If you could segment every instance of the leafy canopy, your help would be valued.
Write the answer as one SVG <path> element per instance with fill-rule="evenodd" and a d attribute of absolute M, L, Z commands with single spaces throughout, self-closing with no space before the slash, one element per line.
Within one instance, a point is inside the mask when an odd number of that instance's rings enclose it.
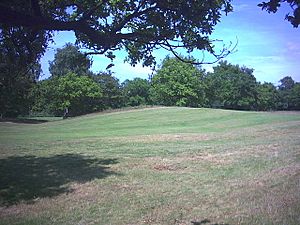
<path fill-rule="evenodd" d="M 149 94 L 150 84 L 148 80 L 140 78 L 135 78 L 132 80 L 125 80 L 122 84 L 123 93 L 124 97 L 125 105 L 130 106 L 132 106 L 145 105 L 149 103 Z"/>
<path fill-rule="evenodd" d="M 257 109 L 263 111 L 269 110 L 273 110 L 277 109 L 278 106 L 279 96 L 278 90 L 276 88 L 272 83 L 264 83 L 262 84 L 258 84 L 257 89 Z"/>
<path fill-rule="evenodd" d="M 120 49 L 125 49 L 128 53 L 128 61 L 133 65 L 140 61 L 147 66 L 155 64 L 155 59 L 152 53 L 156 48 L 161 47 L 170 51 L 176 55 L 176 49 L 181 48 L 185 48 L 189 52 L 196 50 L 204 50 L 214 55 L 217 60 L 224 57 L 231 51 L 225 48 L 220 52 L 215 51 L 213 41 L 208 37 L 212 34 L 214 27 L 220 20 L 222 13 L 226 14 L 232 11 L 231 0 L 214 0 L 206 1 L 184 0 L 102 0 L 62 0 L 58 1 L 54 0 L 41 1 L 37 0 L 2 0 L 0 4 L 0 21 L 1 27 L 5 26 L 16 27 L 25 27 L 36 32 L 46 32 L 43 34 L 53 34 L 53 31 L 74 31 L 77 39 L 77 44 L 81 46 L 92 50 L 92 53 L 106 54 L 110 58 L 114 58 L 112 51 Z M 52 37 L 49 35 L 47 40 L 42 43 L 46 43 Z M 30 48 L 30 42 L 28 41 L 28 47 Z"/>
<path fill-rule="evenodd" d="M 287 76 L 283 78 L 278 82 L 280 82 L 279 89 L 282 90 L 289 90 L 293 88 L 295 84 L 295 81 L 291 78 L 293 77 Z"/>
<path fill-rule="evenodd" d="M 86 75 L 90 73 L 89 70 L 90 68 L 92 63 L 90 59 L 84 54 L 80 52 L 78 47 L 75 46 L 70 43 L 67 43 L 63 48 L 59 49 L 57 49 L 54 59 L 50 64 L 49 70 L 52 76 L 61 76 L 65 75 L 70 72 L 74 73 L 78 75 Z"/>
<path fill-rule="evenodd" d="M 5 117 L 13 117 L 22 114 L 27 114 L 28 112 L 31 101 L 30 96 L 30 90 L 37 80 L 41 71 L 40 65 L 34 61 L 30 60 L 33 58 L 39 58 L 41 49 L 40 43 L 34 38 L 37 36 L 42 39 L 44 38 L 38 34 L 33 34 L 28 29 L 22 28 L 3 28 L 0 33 L 0 114 Z M 22 41 L 22 39 L 30 41 L 33 48 L 28 52 L 25 45 L 26 41 Z"/>
<path fill-rule="evenodd" d="M 173 106 L 173 105 L 180 106 L 199 107 L 205 105 L 205 99 L 203 79 L 204 77 L 204 71 L 193 65 L 181 61 L 176 58 L 167 57 L 164 60 L 160 68 L 157 72 L 152 78 L 151 83 L 152 87 L 150 91 L 151 98 L 154 104 L 158 104 L 162 105 Z"/>
<path fill-rule="evenodd" d="M 256 97 L 257 93 L 256 88 L 257 84 L 256 79 L 253 74 L 253 70 L 245 67 L 241 67 L 237 65 L 233 65 L 225 61 L 221 61 L 214 69 L 214 73 L 209 73 L 206 79 L 207 84 L 209 92 L 208 93 L 210 104 L 211 106 L 215 106 L 222 107 L 229 109 L 236 109 L 247 110 L 255 108 Z"/>
<path fill-rule="evenodd" d="M 291 76 L 287 76 L 283 78 L 278 82 L 280 83 L 278 87 L 279 92 L 280 100 L 279 108 L 286 110 L 286 109 L 299 110 L 300 108 L 300 91 L 299 93 L 300 88 L 300 84 L 294 81 Z"/>
<path fill-rule="evenodd" d="M 90 77 L 86 76 L 79 76 L 73 73 L 68 73 L 67 75 L 58 77 L 52 77 L 39 83 L 35 90 L 36 101 L 33 110 L 38 111 L 45 111 L 50 114 L 58 115 L 62 115 L 63 111 L 67 108 L 69 109 L 69 115 L 73 116 L 91 112 L 97 110 L 97 106 L 94 101 L 103 96 L 102 91 L 99 85 L 96 84 Z"/>
<path fill-rule="evenodd" d="M 123 104 L 122 99 L 123 101 L 121 86 L 119 83 L 119 80 L 110 73 L 101 72 L 98 74 L 96 74 L 92 76 L 93 79 L 100 87 L 102 89 L 103 95 L 100 100 L 99 105 L 103 109 L 115 108 L 119 108 L 124 105 Z"/>

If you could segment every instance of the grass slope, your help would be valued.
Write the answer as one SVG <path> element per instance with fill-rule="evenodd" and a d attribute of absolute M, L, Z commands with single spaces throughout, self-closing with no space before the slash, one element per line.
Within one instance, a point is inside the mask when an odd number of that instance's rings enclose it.
<path fill-rule="evenodd" d="M 119 112 L 93 114 L 70 119 L 37 124 L 27 124 L 8 122 L 0 124 L 0 224 L 224 224 L 300 224 L 300 196 L 300 113 L 292 112 L 263 113 L 222 110 L 161 107 Z"/>

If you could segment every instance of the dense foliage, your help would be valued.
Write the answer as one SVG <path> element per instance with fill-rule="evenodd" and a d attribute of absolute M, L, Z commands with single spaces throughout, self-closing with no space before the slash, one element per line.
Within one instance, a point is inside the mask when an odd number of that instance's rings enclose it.
<path fill-rule="evenodd" d="M 135 78 L 132 80 L 125 80 L 122 84 L 123 93 L 124 99 L 124 104 L 127 106 L 132 106 L 145 105 L 150 103 L 149 98 L 150 82 L 145 79 L 139 78 Z"/>
<path fill-rule="evenodd" d="M 93 80 L 99 85 L 101 89 L 103 94 L 101 98 L 99 99 L 98 100 L 98 108 L 101 109 L 110 109 L 119 108 L 123 106 L 123 98 L 122 89 L 118 79 L 114 77 L 111 73 L 103 73 L 105 72 L 97 74 L 92 75 Z"/>
<path fill-rule="evenodd" d="M 167 57 L 163 62 L 161 68 L 157 72 L 152 78 L 151 83 L 151 99 L 154 104 L 165 105 L 169 106 L 173 105 L 180 106 L 199 107 L 204 106 L 206 102 L 203 78 L 204 80 L 204 71 L 198 68 L 191 64 L 184 63 L 176 58 L 171 58 Z"/>
<path fill-rule="evenodd" d="M 97 99 L 101 98 L 103 94 L 100 86 L 95 83 L 90 77 L 86 76 L 79 76 L 73 73 L 69 73 L 64 76 L 58 77 L 52 77 L 49 79 L 40 82 L 37 86 L 34 91 L 34 95 L 36 100 L 33 110 L 36 111 L 43 111 L 49 114 L 61 115 L 67 110 L 69 115 L 74 116 L 92 112 L 100 109 L 97 103 Z"/>
<path fill-rule="evenodd" d="M 4 51 L 1 56 L 6 60 L 6 67 L 2 65 L 1 69 L 3 76 L 0 84 L 7 89 L 1 88 L 1 114 L 5 117 L 11 117 L 28 114 L 30 110 L 34 114 L 65 116 L 74 116 L 102 110 L 120 108 L 126 106 L 155 105 L 197 107 L 206 107 L 243 110 L 300 110 L 300 83 L 295 82 L 291 77 L 287 76 L 281 79 L 277 87 L 270 83 L 259 84 L 253 74 L 253 69 L 236 65 L 223 61 L 213 68 L 213 72 L 206 72 L 198 66 L 186 63 L 176 58 L 166 57 L 156 72 L 148 79 L 136 78 L 132 80 L 126 80 L 122 83 L 110 73 L 102 72 L 95 74 L 89 70 L 91 62 L 87 56 L 72 45 L 68 44 L 61 49 L 58 49 L 54 59 L 50 64 L 52 76 L 45 80 L 38 81 L 39 65 L 27 72 L 28 78 L 21 80 L 22 76 L 7 76 L 17 72 L 10 60 L 15 54 L 11 56 Z M 11 86 L 3 83 L 11 80 L 16 79 Z"/>
<path fill-rule="evenodd" d="M 257 86 L 256 80 L 253 74 L 253 70 L 243 67 L 236 66 L 229 64 L 225 61 L 226 62 L 221 62 L 218 66 L 214 67 L 214 72 L 207 75 L 206 80 L 208 87 L 209 105 L 213 107 L 221 107 L 229 109 L 252 110 L 256 109 L 256 103 L 257 95 L 256 84 Z"/>
<path fill-rule="evenodd" d="M 204 50 L 215 56 L 217 60 L 228 54 L 230 50 L 225 48 L 219 56 L 215 51 L 213 42 L 210 38 L 215 26 L 220 20 L 222 14 L 226 14 L 232 11 L 231 0 L 214 0 L 210 1 L 178 0 L 167 1 L 153 0 L 144 0 L 140 1 L 134 0 L 75 0 L 71 1 L 67 0 L 62 0 L 58 1 L 54 0 L 41 1 L 35 0 L 2 0 L 0 4 L 0 26 L 21 27 L 37 32 L 48 32 L 50 38 L 43 42 L 47 44 L 54 31 L 74 31 L 79 46 L 87 48 L 96 53 L 105 54 L 110 58 L 114 50 L 125 49 L 128 54 L 128 61 L 135 64 L 141 60 L 145 66 L 151 65 L 155 63 L 155 59 L 152 53 L 154 49 L 161 47 L 166 49 L 173 53 L 179 48 L 183 48 L 190 52 L 194 50 Z M 32 47 L 29 41 L 25 44 L 29 49 Z"/>
<path fill-rule="evenodd" d="M 295 109 L 295 110 L 299 109 L 300 99 L 300 89 L 299 87 L 300 83 L 295 83 L 293 79 L 291 77 L 287 76 L 280 80 L 279 91 L 279 104 L 278 108 L 283 109 Z"/>
<path fill-rule="evenodd" d="M 39 33 L 34 34 L 23 28 L 3 28 L 0 32 L 0 115 L 6 117 L 11 117 L 23 114 L 28 114 L 31 102 L 30 94 L 30 90 L 34 85 L 38 78 L 41 70 L 39 64 L 31 60 L 31 58 L 40 58 L 41 54 L 39 53 L 43 48 L 39 42 L 43 39 L 43 35 Z M 28 51 L 24 45 L 25 41 L 31 41 L 32 46 L 34 46 L 34 50 Z M 24 42 L 19 42 L 20 37 L 25 38 Z"/>
<path fill-rule="evenodd" d="M 176 60 L 191 61 L 195 64 L 204 62 L 182 57 L 177 53 L 185 49 L 187 53 L 199 50 L 206 52 L 214 57 L 213 61 L 219 61 L 228 55 L 235 47 L 225 45 L 222 50 L 215 51 L 216 46 L 211 36 L 215 26 L 220 20 L 222 15 L 229 13 L 233 10 L 231 0 L 215 0 L 211 1 L 177 0 L 168 1 L 150 0 L 88 0 L 57 0 L 40 1 L 36 0 L 1 0 L 0 6 L 0 116 L 9 117 L 28 114 L 29 110 L 36 109 L 56 114 L 60 113 L 62 109 L 75 104 L 74 100 L 85 98 L 78 93 L 73 99 L 58 95 L 62 100 L 56 104 L 49 100 L 50 96 L 55 95 L 48 86 L 55 85 L 50 83 L 61 82 L 68 78 L 53 78 L 66 76 L 71 79 L 71 73 L 76 82 L 88 82 L 84 85 L 92 85 L 86 79 L 91 79 L 100 89 L 103 94 L 91 97 L 88 90 L 78 90 L 89 98 L 89 106 L 83 104 L 87 108 L 82 110 L 71 108 L 74 115 L 101 109 L 114 108 L 144 104 L 157 104 L 199 107 L 203 106 L 236 109 L 254 110 L 287 109 L 299 109 L 299 82 L 285 88 L 275 87 L 270 84 L 258 84 L 249 69 L 222 63 L 216 67 L 214 72 L 207 74 L 198 68 Z M 140 80 L 126 81 L 122 84 L 112 76 L 107 74 L 95 75 L 89 70 L 92 62 L 86 55 L 90 54 L 103 54 L 113 61 L 115 57 L 113 51 L 122 49 L 127 52 L 126 60 L 134 65 L 141 61 L 146 66 L 155 65 L 156 61 L 152 53 L 156 48 L 164 48 L 174 55 L 178 59 L 166 59 L 161 67 L 151 80 Z M 75 31 L 77 47 L 69 44 L 62 49 L 58 49 L 54 60 L 50 65 L 51 78 L 44 82 L 38 82 L 38 78 L 41 71 L 38 61 L 44 53 L 53 36 L 55 31 Z M 291 12 L 285 17 L 294 27 L 298 27 L 300 23 L 299 0 L 271 0 L 258 4 L 264 10 L 275 13 L 282 4 L 287 4 L 291 6 Z M 79 51 L 79 47 L 88 49 L 91 51 L 83 54 Z M 45 106 L 53 103 L 55 107 Z M 74 78 L 77 76 L 84 76 L 84 78 Z M 283 86 L 287 81 L 282 81 Z"/>
<path fill-rule="evenodd" d="M 278 109 L 279 103 L 279 92 L 276 88 L 272 83 L 266 83 L 262 84 L 258 84 L 257 89 L 257 110 L 265 111 L 270 110 L 274 110 Z"/>
<path fill-rule="evenodd" d="M 87 75 L 89 74 L 89 70 L 92 64 L 92 61 L 85 55 L 80 52 L 78 47 L 75 46 L 69 43 L 67 43 L 63 48 L 59 49 L 58 48 L 54 59 L 51 63 L 50 61 L 49 70 L 52 76 L 61 76 L 65 75 L 70 72 L 74 73 L 78 75 Z"/>
<path fill-rule="evenodd" d="M 237 65 L 233 65 L 225 61 L 221 61 L 212 72 L 207 73 L 198 66 L 185 63 L 176 58 L 166 57 L 157 71 L 149 80 L 140 78 L 135 78 L 132 80 L 126 80 L 120 84 L 118 80 L 110 73 L 105 73 L 93 74 L 89 71 L 88 75 L 79 75 L 74 73 L 70 73 L 60 76 L 53 76 L 45 81 L 40 81 L 34 90 L 35 103 L 32 108 L 33 111 L 42 112 L 47 114 L 62 115 L 67 107 L 70 115 L 78 115 L 95 111 L 118 108 L 126 106 L 153 105 L 200 107 L 208 107 L 241 110 L 258 110 L 262 111 L 273 110 L 300 110 L 300 83 L 295 82 L 291 77 L 287 76 L 280 80 L 277 88 L 271 83 L 262 83 L 257 82 L 253 74 L 253 69 Z"/>

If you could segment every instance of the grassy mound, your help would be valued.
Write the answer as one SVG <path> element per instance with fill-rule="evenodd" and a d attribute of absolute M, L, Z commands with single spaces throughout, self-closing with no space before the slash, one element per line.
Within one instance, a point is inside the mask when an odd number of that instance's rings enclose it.
<path fill-rule="evenodd" d="M 299 153 L 300 113 L 292 112 L 245 112 L 225 110 L 200 109 L 169 107 L 158 107 L 106 113 L 97 113 L 70 119 L 36 124 L 7 122 L 0 122 L 0 224 L 223 224 L 298 224 L 300 207 L 300 157 Z"/>

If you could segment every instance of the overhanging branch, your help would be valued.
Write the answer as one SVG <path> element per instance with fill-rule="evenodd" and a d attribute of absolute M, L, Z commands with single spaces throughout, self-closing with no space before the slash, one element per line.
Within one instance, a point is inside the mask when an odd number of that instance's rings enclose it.
<path fill-rule="evenodd" d="M 144 0 L 131 2 L 124 11 L 123 16 L 119 14 L 120 9 L 108 0 L 97 1 L 92 4 L 82 6 L 71 3 L 54 6 L 48 11 L 40 5 L 38 0 L 29 0 L 29 5 L 19 12 L 13 4 L 4 5 L 0 3 L 0 24 L 19 27 L 25 27 L 37 31 L 66 31 L 74 31 L 79 44 L 92 50 L 84 54 L 104 54 L 109 51 L 117 50 L 125 47 L 131 56 L 135 57 L 133 53 L 141 54 L 136 57 L 135 63 L 142 60 L 153 60 L 152 52 L 159 47 L 166 49 L 171 52 L 174 56 L 183 61 L 197 65 L 202 64 L 212 64 L 222 59 L 231 53 L 235 49 L 236 45 L 227 47 L 224 45 L 222 50 L 216 54 L 213 48 L 212 41 L 206 37 L 202 38 L 200 34 L 207 34 L 201 29 L 207 25 L 213 27 L 215 24 L 210 17 L 200 16 L 194 12 L 189 4 L 194 1 L 189 0 L 181 5 L 175 5 L 169 2 Z M 181 58 L 177 51 L 181 48 L 186 48 L 189 54 L 194 49 L 206 51 L 217 59 L 212 62 L 204 62 L 204 55 L 201 61 L 189 61 Z M 62 12 L 71 6 L 76 6 L 75 13 L 65 15 L 56 12 Z M 206 11 L 207 15 L 214 16 L 218 19 L 219 14 L 215 15 L 214 11 Z M 185 38 L 187 28 L 193 34 Z M 183 16 L 187 16 L 191 23 L 186 24 Z M 178 17 L 177 14 L 182 10 L 182 16 Z M 190 19 L 188 9 L 193 16 Z M 195 4 L 198 7 L 203 8 L 204 6 Z M 173 22 L 175 27 L 170 26 Z M 217 4 L 215 8 L 219 9 Z"/>
<path fill-rule="evenodd" d="M 165 40 L 164 43 L 161 43 L 160 46 L 165 49 L 169 51 L 178 59 L 183 62 L 195 65 L 199 65 L 208 64 L 206 65 L 214 64 L 219 61 L 225 58 L 230 54 L 234 53 L 238 44 L 238 38 L 234 46 L 232 48 L 232 42 L 230 42 L 229 46 L 226 48 L 224 44 L 223 47 L 220 53 L 218 54 L 214 53 L 213 50 L 210 52 L 215 58 L 215 60 L 208 62 L 203 61 L 205 60 L 204 50 L 202 50 L 202 56 L 203 54 L 201 61 L 193 60 L 188 60 L 183 58 L 177 53 L 175 49 L 178 48 L 175 46 L 174 48 L 174 45 L 170 44 L 168 40 Z"/>

